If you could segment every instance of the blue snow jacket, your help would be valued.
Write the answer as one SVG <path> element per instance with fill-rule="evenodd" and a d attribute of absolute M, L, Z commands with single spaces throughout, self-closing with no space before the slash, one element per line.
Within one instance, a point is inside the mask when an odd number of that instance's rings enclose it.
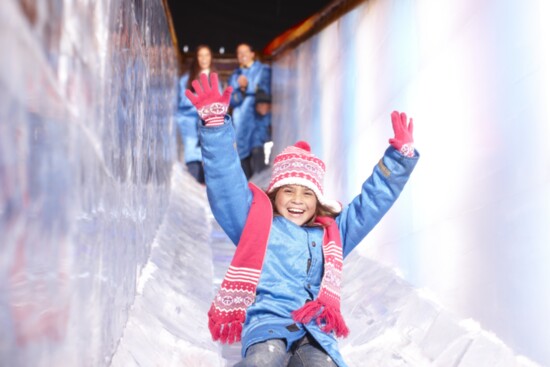
<path fill-rule="evenodd" d="M 259 147 L 263 147 L 266 142 L 271 141 L 271 123 L 272 115 L 270 111 L 265 115 L 261 115 L 254 110 L 255 122 L 255 128 L 251 136 L 251 148 Z M 257 90 L 262 90 L 265 94 L 271 95 L 271 68 L 269 65 L 265 65 L 265 66 L 260 77 L 260 80 L 258 84 Z"/>
<path fill-rule="evenodd" d="M 255 121 L 256 126 L 255 131 L 252 133 L 251 138 L 252 143 L 251 147 L 263 147 L 266 142 L 271 141 L 271 120 L 272 114 L 270 112 L 265 115 L 261 115 L 255 112 L 256 123 Z"/>
<path fill-rule="evenodd" d="M 346 366 L 340 353 L 334 335 L 324 333 L 314 321 L 306 325 L 294 323 L 290 313 L 298 309 L 309 300 L 315 299 L 319 291 L 323 273 L 323 228 L 299 226 L 281 216 L 274 216 L 272 224 L 260 279 L 257 286 L 255 302 L 248 308 L 242 334 L 242 354 L 244 358 L 248 347 L 255 343 L 275 338 L 286 339 L 288 348 L 308 331 L 340 367 Z M 216 220 L 234 243 L 238 243 L 245 224 L 251 203 L 252 195 L 241 167 L 235 143 L 236 139 L 230 116 L 226 115 L 224 124 L 216 127 L 200 126 L 199 131 L 202 148 L 208 199 Z M 399 196 L 419 158 L 418 152 L 411 158 L 403 157 L 394 147 L 389 147 L 369 178 L 364 182 L 360 193 L 336 218 L 342 241 L 344 257 L 348 255 L 380 220 Z"/>
<path fill-rule="evenodd" d="M 187 83 L 189 79 L 189 73 L 186 73 L 179 79 L 178 101 L 176 117 L 176 121 L 181 135 L 184 152 L 184 161 L 187 163 L 195 161 L 202 161 L 202 155 L 198 135 L 198 129 L 200 121 L 196 108 L 186 96 L 185 93 Z"/>
<path fill-rule="evenodd" d="M 269 94 L 271 89 L 270 82 L 271 75 L 269 66 L 258 61 L 255 61 L 249 68 L 238 67 L 229 78 L 228 85 L 233 86 L 233 91 L 230 102 L 230 106 L 232 110 L 231 114 L 237 136 L 237 146 L 240 159 L 246 158 L 251 155 L 252 148 L 262 146 L 267 140 L 267 136 L 263 137 L 259 137 L 255 135 L 257 114 L 255 112 L 255 94 L 258 88 L 264 88 Z M 237 81 L 240 75 L 245 75 L 248 80 L 248 86 L 244 93 L 240 89 Z M 262 130 L 267 133 L 266 129 Z"/>

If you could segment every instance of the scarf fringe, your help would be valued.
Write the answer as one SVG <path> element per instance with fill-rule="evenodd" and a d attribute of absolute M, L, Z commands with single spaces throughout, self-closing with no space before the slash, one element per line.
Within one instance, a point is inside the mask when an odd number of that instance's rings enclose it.
<path fill-rule="evenodd" d="M 338 308 L 333 306 L 324 304 L 318 300 L 307 302 L 304 306 L 297 310 L 292 312 L 292 314 L 294 321 L 305 324 L 311 322 L 311 320 L 315 319 L 321 330 L 327 333 L 334 331 L 337 337 L 347 337 L 349 333 L 349 330 Z"/>
<path fill-rule="evenodd" d="M 232 312 L 223 316 L 222 318 L 213 317 L 215 311 L 213 305 L 208 313 L 209 319 L 209 329 L 214 341 L 219 341 L 223 344 L 232 344 L 241 341 L 242 326 L 245 319 L 245 312 Z"/>

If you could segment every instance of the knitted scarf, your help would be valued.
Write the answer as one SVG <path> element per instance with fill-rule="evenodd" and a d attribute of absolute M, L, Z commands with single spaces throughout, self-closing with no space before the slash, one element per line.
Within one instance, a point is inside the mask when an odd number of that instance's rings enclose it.
<path fill-rule="evenodd" d="M 208 313 L 209 319 L 209 328 L 214 340 L 230 344 L 241 340 L 242 327 L 246 316 L 246 309 L 255 301 L 256 289 L 260 276 L 273 217 L 273 210 L 270 200 L 264 192 L 253 184 L 248 183 L 253 195 L 253 201 L 240 239 L 231 263 Z M 342 247 L 338 228 L 334 219 L 327 217 L 317 217 L 315 222 L 325 227 L 323 244 L 324 266 L 324 272 L 318 297 L 292 313 L 293 321 L 306 324 L 314 319 L 322 331 L 327 333 L 334 331 L 338 337 L 344 337 L 348 335 L 349 331 L 340 312 L 340 286 L 342 275 Z"/>

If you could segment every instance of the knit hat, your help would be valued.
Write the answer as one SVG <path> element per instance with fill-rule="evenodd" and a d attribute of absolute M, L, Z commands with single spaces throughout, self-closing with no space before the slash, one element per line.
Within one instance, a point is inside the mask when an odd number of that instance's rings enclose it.
<path fill-rule="evenodd" d="M 287 147 L 278 155 L 274 159 L 271 179 L 267 191 L 269 193 L 278 188 L 285 185 L 302 185 L 312 190 L 316 195 L 319 202 L 338 213 L 342 211 L 342 206 L 340 202 L 326 198 L 323 192 L 323 181 L 326 169 L 323 161 L 315 156 L 311 151 L 310 145 L 304 141 L 298 141 L 295 145 Z"/>

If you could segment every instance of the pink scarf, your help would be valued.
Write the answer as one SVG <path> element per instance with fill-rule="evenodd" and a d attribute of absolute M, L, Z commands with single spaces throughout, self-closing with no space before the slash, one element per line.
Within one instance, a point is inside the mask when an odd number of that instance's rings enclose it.
<path fill-rule="evenodd" d="M 235 253 L 225 277 L 208 313 L 209 319 L 209 328 L 214 340 L 230 344 L 241 340 L 242 325 L 245 320 L 247 308 L 255 301 L 256 287 L 259 281 L 273 217 L 273 210 L 270 200 L 264 192 L 253 184 L 248 183 L 253 195 L 253 200 L 245 226 Z M 334 219 L 327 217 L 317 217 L 315 222 L 325 226 L 323 246 L 324 264 L 324 273 L 319 294 L 315 300 L 308 302 L 299 309 L 292 312 L 293 321 L 306 324 L 315 319 L 322 331 L 327 333 L 334 331 L 338 337 L 344 337 L 348 335 L 349 331 L 340 312 L 340 286 L 342 275 L 342 247 L 338 228 Z"/>

